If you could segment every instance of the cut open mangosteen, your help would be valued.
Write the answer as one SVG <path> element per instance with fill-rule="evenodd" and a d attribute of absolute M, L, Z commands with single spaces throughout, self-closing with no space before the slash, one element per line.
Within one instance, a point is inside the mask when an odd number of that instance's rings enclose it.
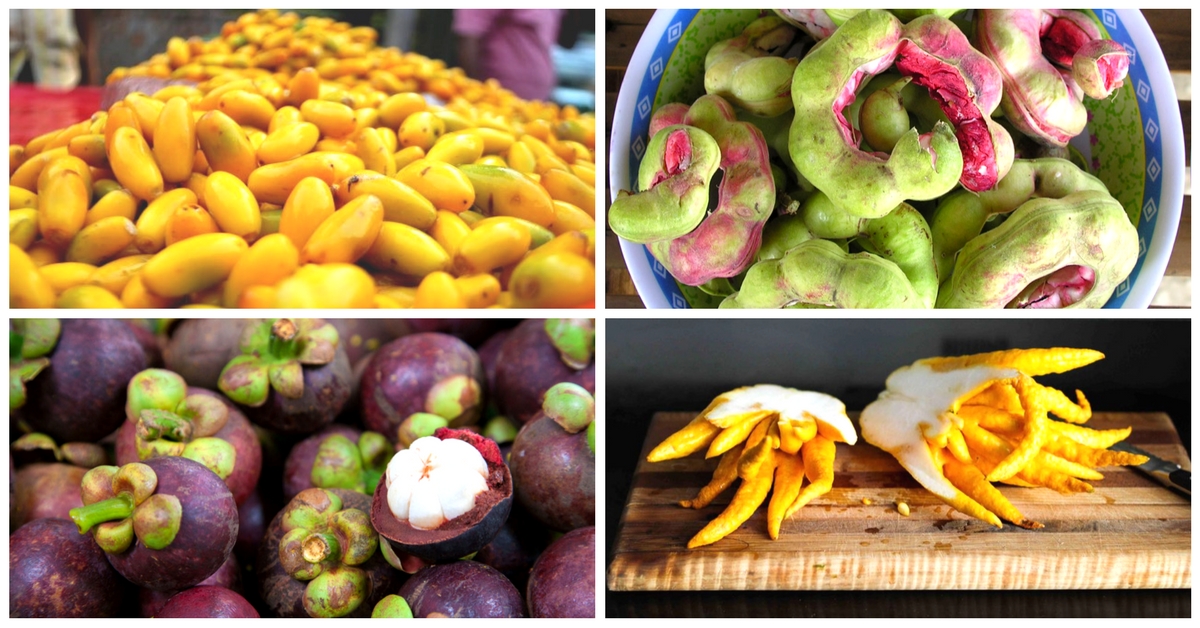
<path fill-rule="evenodd" d="M 393 550 L 433 562 L 456 560 L 476 552 L 492 540 L 508 518 L 512 505 L 513 485 L 512 478 L 495 442 L 470 431 L 441 428 L 431 437 L 419 438 L 410 448 L 396 453 L 374 495 L 371 513 L 372 524 L 382 537 L 389 541 Z"/>

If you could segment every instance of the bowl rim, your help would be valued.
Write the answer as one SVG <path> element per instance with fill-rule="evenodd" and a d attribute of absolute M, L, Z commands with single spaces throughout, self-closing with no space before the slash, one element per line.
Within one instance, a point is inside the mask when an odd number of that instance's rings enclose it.
<path fill-rule="evenodd" d="M 1183 129 L 1175 91 L 1161 47 L 1140 9 L 1091 9 L 1102 20 L 1105 13 L 1114 14 L 1130 40 L 1138 45 L 1137 51 L 1154 105 L 1151 120 L 1157 119 L 1159 144 L 1162 155 L 1159 203 L 1155 204 L 1144 198 L 1139 226 L 1148 219 L 1153 221 L 1151 241 L 1157 245 L 1148 249 L 1143 235 L 1139 231 L 1139 249 L 1143 252 L 1130 276 L 1118 286 L 1104 308 L 1143 309 L 1149 306 L 1161 282 L 1172 252 L 1182 210 L 1185 160 L 1182 133 L 1163 132 L 1164 129 Z M 630 144 L 628 134 L 642 82 L 669 24 L 681 13 L 692 14 L 686 23 L 690 24 L 700 9 L 657 9 L 647 24 L 626 68 L 612 116 L 613 123 L 609 149 L 609 176 L 611 200 L 615 199 L 618 191 L 628 186 Z M 672 300 L 658 284 L 653 259 L 647 247 L 618 237 L 621 251 L 638 294 L 647 309 L 666 308 L 687 309 L 692 307 L 678 296 Z M 1138 109 L 1145 112 L 1150 106 L 1149 102 L 1141 102 Z M 1105 28 L 1111 31 L 1112 25 L 1105 23 Z M 1143 50 L 1141 45 L 1152 43 Z"/>

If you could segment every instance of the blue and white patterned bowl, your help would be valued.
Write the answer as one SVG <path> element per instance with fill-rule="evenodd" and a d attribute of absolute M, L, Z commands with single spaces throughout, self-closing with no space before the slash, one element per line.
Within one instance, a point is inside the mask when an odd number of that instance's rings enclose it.
<path fill-rule="evenodd" d="M 1145 308 L 1150 304 L 1165 270 L 1175 238 L 1182 205 L 1184 174 L 1183 133 L 1175 91 L 1161 49 L 1140 11 L 1128 9 L 1094 10 L 1104 33 L 1131 52 L 1131 66 L 1124 88 L 1105 101 L 1086 100 L 1090 118 L 1087 129 L 1071 143 L 1089 160 L 1093 173 L 1100 177 L 1137 223 L 1140 254 L 1131 276 L 1119 285 L 1105 308 Z M 759 15 L 759 10 L 671 10 L 658 10 L 648 24 L 629 63 L 613 115 L 610 155 L 610 185 L 612 192 L 635 188 L 636 175 L 648 138 L 648 124 L 653 111 L 670 101 L 690 103 L 703 94 L 703 58 L 712 43 L 732 37 Z M 643 245 L 620 240 L 623 256 L 641 299 L 648 308 L 715 307 L 721 300 L 686 286 L 680 286 Z"/>

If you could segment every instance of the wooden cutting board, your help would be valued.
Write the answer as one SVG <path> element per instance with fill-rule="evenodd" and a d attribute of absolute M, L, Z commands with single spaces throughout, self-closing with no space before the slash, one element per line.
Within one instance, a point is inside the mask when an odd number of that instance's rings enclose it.
<path fill-rule="evenodd" d="M 1000 490 L 1024 515 L 1046 525 L 1042 530 L 1026 530 L 1007 524 L 1001 530 L 957 512 L 917 484 L 890 455 L 862 441 L 853 447 L 838 443 L 834 487 L 783 524 L 779 540 L 771 541 L 766 532 L 766 503 L 740 529 L 713 545 L 688 551 L 685 543 L 728 505 L 736 485 L 703 510 L 683 509 L 677 502 L 692 498 L 709 479 L 718 459 L 704 460 L 699 453 L 685 459 L 650 464 L 644 457 L 658 443 L 692 419 L 696 413 L 658 413 L 653 418 L 619 528 L 607 582 L 610 590 L 772 590 L 1191 588 L 1191 501 L 1132 468 L 1105 468 L 1092 494 L 1061 495 L 1051 490 L 1001 486 Z M 1087 426 L 1102 429 L 1132 425 L 1131 444 L 1190 469 L 1185 449 L 1167 415 L 1159 413 L 1096 413 Z M 898 499 L 910 505 L 911 515 L 902 517 L 894 506 Z"/>

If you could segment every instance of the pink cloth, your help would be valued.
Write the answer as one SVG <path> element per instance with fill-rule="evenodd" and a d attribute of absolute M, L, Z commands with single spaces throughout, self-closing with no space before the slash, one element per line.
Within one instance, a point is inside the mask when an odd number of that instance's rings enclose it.
<path fill-rule="evenodd" d="M 564 9 L 458 9 L 454 11 L 453 31 L 459 35 L 480 38 L 478 66 L 482 79 L 495 78 L 505 87 L 524 99 L 547 100 L 556 82 L 550 51 L 557 38 Z"/>

